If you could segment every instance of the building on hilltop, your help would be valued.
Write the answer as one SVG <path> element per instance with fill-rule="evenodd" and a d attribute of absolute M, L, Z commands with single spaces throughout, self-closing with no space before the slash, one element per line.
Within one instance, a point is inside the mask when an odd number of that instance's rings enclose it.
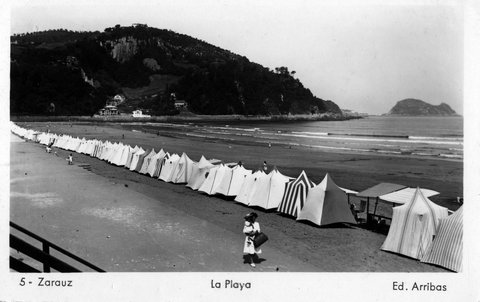
<path fill-rule="evenodd" d="M 110 105 L 106 105 L 105 107 L 99 110 L 98 114 L 102 116 L 107 116 L 118 115 L 120 114 L 117 107 L 115 106 Z"/>

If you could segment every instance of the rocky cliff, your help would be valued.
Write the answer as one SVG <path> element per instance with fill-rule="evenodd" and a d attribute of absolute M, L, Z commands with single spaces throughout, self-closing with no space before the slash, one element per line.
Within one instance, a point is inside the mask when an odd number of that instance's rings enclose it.
<path fill-rule="evenodd" d="M 453 116 L 458 114 L 447 104 L 443 103 L 439 105 L 432 105 L 421 100 L 415 99 L 403 99 L 405 100 L 398 101 L 394 107 L 389 111 L 388 115 L 416 116 Z"/>

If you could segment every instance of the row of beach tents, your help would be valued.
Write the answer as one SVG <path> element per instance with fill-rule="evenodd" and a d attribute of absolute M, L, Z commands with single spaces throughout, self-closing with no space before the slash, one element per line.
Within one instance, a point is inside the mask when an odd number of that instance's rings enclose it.
<path fill-rule="evenodd" d="M 88 139 L 35 131 L 31 129 L 25 129 L 11 122 L 12 132 L 24 138 L 46 145 L 95 157 L 115 165 L 171 183 L 183 184 L 192 189 L 210 195 L 220 194 L 234 198 L 236 202 L 269 210 L 273 210 L 300 220 L 306 220 L 319 226 L 337 223 L 356 223 L 346 194 L 354 194 L 358 192 L 339 187 L 328 173 L 318 185 L 312 182 L 303 170 L 297 178 L 282 175 L 276 168 L 267 174 L 263 170 L 254 171 L 246 169 L 242 164 L 225 164 L 218 160 L 209 160 L 202 156 L 198 162 L 194 161 L 185 153 L 179 154 L 166 152 L 161 148 L 157 153 L 154 149 L 146 150 L 139 146 L 131 147 L 120 142 L 115 143 L 93 139 Z M 462 252 L 463 238 L 462 207 L 449 217 L 447 208 L 436 205 L 426 197 L 423 191 L 417 188 L 408 202 L 393 208 L 392 222 L 386 239 L 380 249 L 401 254 L 429 263 L 442 266 L 454 271 L 460 271 L 462 267 Z"/>

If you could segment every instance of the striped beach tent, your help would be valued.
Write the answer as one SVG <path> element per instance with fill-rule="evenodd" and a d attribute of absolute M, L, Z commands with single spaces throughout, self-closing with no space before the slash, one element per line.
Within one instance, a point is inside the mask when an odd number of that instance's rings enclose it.
<path fill-rule="evenodd" d="M 123 143 L 120 143 L 120 144 L 116 151 L 114 156 L 113 157 L 111 161 L 111 163 L 117 165 L 117 166 L 120 165 L 121 159 L 124 152 L 128 152 L 128 150 L 129 146 L 123 145 Z"/>
<path fill-rule="evenodd" d="M 208 175 L 210 169 L 216 166 L 209 161 L 202 155 L 201 159 L 199 161 L 196 165 L 193 166 L 191 176 L 186 186 L 189 187 L 194 190 L 198 190 L 206 179 Z"/>
<path fill-rule="evenodd" d="M 212 195 L 216 193 L 216 189 L 220 183 L 221 180 L 228 167 L 223 164 L 219 165 L 215 166 L 208 171 L 208 175 L 207 177 L 199 189 L 199 191 Z"/>
<path fill-rule="evenodd" d="M 175 168 L 173 172 L 172 182 L 175 183 L 187 183 L 192 174 L 193 168 L 197 163 L 190 159 L 186 153 L 183 153 Z"/>
<path fill-rule="evenodd" d="M 249 205 L 252 200 L 253 195 L 260 179 L 267 176 L 262 170 L 258 170 L 252 174 L 247 175 L 237 195 L 234 200 L 240 203 L 247 205 Z"/>
<path fill-rule="evenodd" d="M 251 174 L 253 171 L 245 169 L 240 163 L 234 167 L 227 169 L 219 185 L 216 190 L 216 193 L 222 194 L 225 196 L 237 196 L 247 176 Z"/>
<path fill-rule="evenodd" d="M 462 263 L 463 247 L 463 205 L 453 214 L 445 218 L 440 219 L 437 234 L 427 250 L 426 254 L 421 258 L 421 262 L 429 263 L 441 266 L 456 272 L 461 272 L 463 267 Z"/>
<path fill-rule="evenodd" d="M 276 209 L 282 200 L 285 188 L 285 184 L 289 182 L 292 178 L 284 175 L 279 172 L 275 167 L 266 177 L 261 177 L 258 182 L 250 202 L 249 205 L 253 206 L 257 206 L 266 209 Z"/>
<path fill-rule="evenodd" d="M 152 158 L 157 154 L 153 148 L 145 157 L 143 161 L 142 165 L 139 171 L 138 172 L 142 174 L 146 174 L 147 172 L 147 170 Z"/>
<path fill-rule="evenodd" d="M 289 182 L 285 184 L 284 194 L 280 203 L 277 209 L 278 212 L 296 217 L 303 207 L 308 193 L 311 188 L 315 186 L 313 182 L 309 180 L 304 170 L 300 174 L 296 179 Z"/>
<path fill-rule="evenodd" d="M 158 178 L 159 177 L 164 158 L 166 157 L 168 153 L 165 153 L 163 149 L 161 149 L 156 155 L 151 158 L 149 165 L 147 169 L 147 174 L 148 174 L 152 177 Z"/>
<path fill-rule="evenodd" d="M 166 182 L 171 182 L 172 180 L 172 174 L 173 170 L 180 158 L 179 154 L 174 153 L 164 160 L 159 177 L 159 179 L 160 179 Z"/>
<path fill-rule="evenodd" d="M 350 209 L 346 192 L 336 185 L 328 173 L 327 173 L 322 182 L 309 190 L 305 203 L 298 215 L 297 220 L 307 220 L 319 226 L 342 222 L 355 224 L 356 221 Z"/>
<path fill-rule="evenodd" d="M 397 253 L 417 259 L 421 259 L 424 255 L 428 246 L 432 241 L 438 229 L 439 219 L 444 218 L 448 216 L 448 209 L 437 205 L 424 196 L 421 190 L 418 187 L 411 201 L 400 206 L 394 207 L 391 225 L 387 236 L 381 248 L 383 250 Z"/>

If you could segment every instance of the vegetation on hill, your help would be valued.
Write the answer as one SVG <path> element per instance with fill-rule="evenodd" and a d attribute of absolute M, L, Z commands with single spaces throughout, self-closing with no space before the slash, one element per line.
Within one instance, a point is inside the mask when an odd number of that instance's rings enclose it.
<path fill-rule="evenodd" d="M 233 114 L 260 115 L 322 113 L 330 113 L 341 116 L 340 108 L 334 103 L 315 97 L 286 66 L 270 70 L 241 56 L 189 36 L 140 24 L 127 27 L 117 26 L 106 29 L 102 32 L 76 32 L 65 30 L 53 30 L 12 36 L 11 69 L 11 114 L 60 114 L 91 115 L 103 107 L 107 98 L 119 94 L 129 95 L 126 102 L 149 110 L 154 114 L 175 114 L 172 95 L 187 102 L 190 111 L 200 114 Z"/>

